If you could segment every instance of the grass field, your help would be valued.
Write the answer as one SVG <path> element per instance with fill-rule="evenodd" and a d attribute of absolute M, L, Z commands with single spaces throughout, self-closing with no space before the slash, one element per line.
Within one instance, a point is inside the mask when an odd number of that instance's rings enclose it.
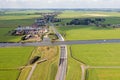
<path fill-rule="evenodd" d="M 31 14 L 39 13 L 43 12 L 41 13 L 48 12 L 53 12 L 53 10 L 8 10 L 10 11 L 5 11 L 5 14 L 8 14 L 6 15 L 11 14 Z"/>
<path fill-rule="evenodd" d="M 120 16 L 119 12 L 110 12 L 96 11 L 74 11 L 70 10 L 68 11 L 63 11 L 62 14 L 59 15 L 58 18 L 77 18 L 90 17 L 120 17 Z"/>
<path fill-rule="evenodd" d="M 14 20 L 25 19 L 29 19 L 41 17 L 40 15 L 7 15 L 3 16 L 0 16 L 0 20 Z"/>
<path fill-rule="evenodd" d="M 40 47 L 33 53 L 37 53 L 33 55 L 35 56 L 36 55 L 42 56 L 41 57 L 41 61 L 43 59 L 47 59 L 47 61 L 45 62 L 41 62 L 43 63 L 38 64 L 31 78 L 31 80 L 54 80 L 57 72 L 58 66 L 58 58 L 59 60 L 58 56 L 59 58 L 58 52 L 59 54 L 58 49 L 58 47 L 54 47 L 50 46 L 52 47 Z"/>
<path fill-rule="evenodd" d="M 0 16 L 0 27 L 14 27 L 14 28 L 18 26 L 18 25 L 25 26 L 29 26 L 33 24 L 36 18 L 38 18 L 42 16 L 40 15 L 24 15 L 26 14 L 20 15 L 14 15 L 10 14 L 12 15 L 6 15 Z"/>
<path fill-rule="evenodd" d="M 25 65 L 26 64 L 27 64 L 29 58 L 33 49 L 33 47 L 15 47 L 9 48 L 10 47 L 6 48 L 0 48 L 0 69 L 4 68 L 2 69 L 9 68 L 17 68 Z"/>
<path fill-rule="evenodd" d="M 28 61 L 30 56 L 33 49 L 33 47 L 9 47 L 5 48 L 0 48 L 0 80 L 14 80 L 18 79 L 20 72 L 19 68 L 26 65 Z M 24 76 L 22 77 L 25 77 L 25 73 Z M 23 80 L 23 78 L 21 79 Z"/>
<path fill-rule="evenodd" d="M 6 70 L 8 71 L 4 70 L 0 70 L 0 80 L 16 80 L 18 78 L 19 74 L 20 71 L 18 70 Z"/>
<path fill-rule="evenodd" d="M 120 69 L 89 69 L 87 72 L 87 79 L 85 80 L 120 80 Z"/>
<path fill-rule="evenodd" d="M 119 34 L 120 36 L 120 29 L 119 28 L 115 29 L 111 28 L 103 28 L 92 26 L 67 26 L 63 27 L 57 27 L 60 33 L 62 34 L 66 34 L 66 36 L 64 36 L 66 40 L 85 40 L 100 39 L 119 39 L 120 38 Z"/>
<path fill-rule="evenodd" d="M 7 27 L 8 28 L 15 28 L 19 26 L 17 25 L 25 26 L 29 26 L 33 24 L 35 19 L 36 18 L 32 18 L 30 19 L 23 19 L 9 20 L 0 20 L 0 29 L 2 27 L 3 28 Z"/>
<path fill-rule="evenodd" d="M 88 44 L 84 45 L 75 45 L 71 46 L 72 50 L 72 54 L 74 57 L 74 58 L 78 59 L 78 60 L 83 62 L 89 65 L 93 65 L 97 66 L 95 65 L 99 66 L 97 65 L 102 66 L 120 66 L 120 57 L 119 59 L 120 55 L 119 48 L 120 48 L 120 44 Z"/>
<path fill-rule="evenodd" d="M 1 31 L 0 36 L 0 42 L 17 42 L 21 40 L 21 36 L 11 36 L 8 32 L 12 30 L 14 28 L 0 28 L 0 33 Z"/>
<path fill-rule="evenodd" d="M 79 62 L 78 62 L 72 58 L 69 50 L 69 46 L 68 49 L 68 66 L 67 71 L 66 80 L 81 80 L 81 67 L 79 66 L 81 66 Z"/>

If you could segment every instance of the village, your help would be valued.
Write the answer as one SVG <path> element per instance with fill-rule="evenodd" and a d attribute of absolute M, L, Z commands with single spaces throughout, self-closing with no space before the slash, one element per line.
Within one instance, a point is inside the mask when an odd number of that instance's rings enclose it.
<path fill-rule="evenodd" d="M 50 23 L 48 22 L 54 22 L 52 23 L 56 22 L 60 22 L 62 20 L 55 18 L 59 13 L 55 12 L 51 13 L 39 13 L 43 16 L 40 18 L 35 19 L 34 24 L 33 24 L 30 26 L 23 26 L 19 25 L 18 27 L 11 31 L 11 35 L 14 36 L 22 36 L 21 41 L 42 41 L 45 36 L 51 35 L 55 36 L 55 34 L 53 33 L 48 33 L 51 32 L 48 24 Z"/>
<path fill-rule="evenodd" d="M 28 41 L 26 42 L 30 41 L 28 42 L 37 41 L 43 41 L 43 38 L 46 37 L 50 38 L 52 40 L 56 40 L 58 39 L 57 35 L 53 32 L 51 30 L 49 24 L 51 22 L 53 23 L 62 22 L 62 20 L 55 17 L 60 14 L 62 13 L 59 12 L 54 12 L 50 13 L 35 13 L 41 15 L 42 17 L 35 19 L 33 24 L 29 26 L 24 26 L 18 25 L 18 27 L 11 31 L 11 35 L 14 36 L 21 36 L 21 41 L 23 42 Z M 99 18 L 79 18 L 81 19 L 77 18 L 73 19 L 69 22 L 67 22 L 64 24 L 69 26 L 72 25 L 93 25 L 97 27 L 108 28 L 106 27 L 119 28 L 120 26 L 119 24 L 105 24 L 103 23 L 107 20 L 105 18 L 101 18 L 97 17 Z"/>

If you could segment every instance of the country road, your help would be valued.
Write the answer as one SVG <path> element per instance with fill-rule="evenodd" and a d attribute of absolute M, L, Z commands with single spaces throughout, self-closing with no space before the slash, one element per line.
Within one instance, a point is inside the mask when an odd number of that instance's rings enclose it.
<path fill-rule="evenodd" d="M 30 80 L 33 73 L 37 65 L 37 63 L 35 63 L 32 67 L 32 68 L 27 78 L 27 80 Z"/>
<path fill-rule="evenodd" d="M 11 46 L 9 47 L 16 46 L 50 46 L 63 45 L 71 45 L 84 44 L 97 44 L 110 43 L 120 43 L 120 39 L 110 39 L 106 40 L 77 40 L 63 41 L 56 41 L 52 43 L 53 42 L 46 42 L 48 41 L 44 42 L 46 41 L 40 42 L 32 42 L 20 43 L 22 42 L 16 43 L 8 43 L 10 42 L 6 43 L 2 43 L 1 41 L 0 46 L 1 47 L 7 47 Z M 57 33 L 57 35 L 58 35 L 58 34 Z M 59 34 L 59 36 L 60 36 L 60 35 Z M 62 39 L 62 38 L 61 37 L 61 39 Z"/>
<path fill-rule="evenodd" d="M 47 61 L 47 59 L 42 59 L 44 60 L 37 61 L 35 64 L 31 65 L 31 69 L 32 68 L 29 74 L 28 75 L 26 80 L 30 80 L 34 71 L 35 71 L 37 64 L 39 64 L 39 63 Z"/>

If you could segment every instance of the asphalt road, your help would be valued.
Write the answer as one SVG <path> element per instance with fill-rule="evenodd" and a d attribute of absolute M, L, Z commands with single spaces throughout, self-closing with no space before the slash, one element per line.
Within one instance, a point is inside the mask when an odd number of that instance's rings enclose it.
<path fill-rule="evenodd" d="M 29 43 L 31 42 L 23 43 L 0 43 L 0 47 L 7 47 L 11 46 L 9 47 L 16 46 L 50 46 L 63 45 L 71 45 L 84 44 L 96 44 L 109 43 L 120 43 L 120 39 L 111 39 L 107 40 L 79 40 L 65 41 L 57 41 L 53 43 L 49 42 L 50 41 L 46 42 L 45 41 L 43 42 L 33 42 Z"/>
<path fill-rule="evenodd" d="M 61 45 L 60 48 L 60 57 L 58 71 L 56 76 L 56 80 L 65 80 L 66 73 L 67 69 L 67 46 L 65 45 Z"/>
<path fill-rule="evenodd" d="M 67 46 L 65 45 L 60 44 L 60 55 L 59 64 L 58 71 L 56 75 L 56 80 L 65 80 L 66 73 L 67 69 Z M 57 31 L 52 23 L 50 23 L 51 25 L 51 27 L 56 35 L 58 36 L 60 42 L 64 42 L 64 39 L 61 34 Z M 53 45 L 57 45 L 55 43 L 57 42 L 53 43 Z"/>

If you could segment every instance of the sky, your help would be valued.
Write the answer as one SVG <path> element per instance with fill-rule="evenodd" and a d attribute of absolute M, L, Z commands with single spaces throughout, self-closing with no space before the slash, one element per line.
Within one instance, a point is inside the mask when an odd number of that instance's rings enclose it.
<path fill-rule="evenodd" d="M 37 9 L 42 8 L 120 8 L 120 0 L 0 0 L 0 8 L 39 8 Z"/>

